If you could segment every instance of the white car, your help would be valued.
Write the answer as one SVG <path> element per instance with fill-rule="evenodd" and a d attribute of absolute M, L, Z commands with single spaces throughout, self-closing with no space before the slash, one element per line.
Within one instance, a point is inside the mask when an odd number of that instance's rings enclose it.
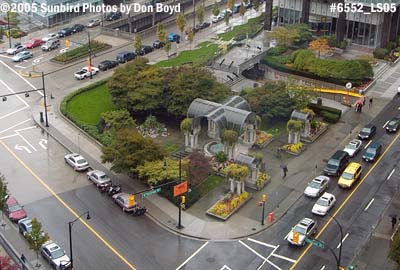
<path fill-rule="evenodd" d="M 344 151 L 348 153 L 350 157 L 354 157 L 359 151 L 360 150 L 362 145 L 362 141 L 357 139 L 353 139 L 353 140 L 349 142 L 349 143 L 344 149 Z"/>
<path fill-rule="evenodd" d="M 75 171 L 81 171 L 86 170 L 89 168 L 89 164 L 88 163 L 80 154 L 72 153 L 64 156 L 64 161 L 72 167 L 73 167 Z"/>
<path fill-rule="evenodd" d="M 12 48 L 8 49 L 7 49 L 6 53 L 10 55 L 14 55 L 27 49 L 26 48 L 24 45 L 18 45 Z"/>
<path fill-rule="evenodd" d="M 315 204 L 312 209 L 312 213 L 323 216 L 327 214 L 327 213 L 332 207 L 335 204 L 336 200 L 335 196 L 333 194 L 325 192 L 317 201 Z"/>
<path fill-rule="evenodd" d="M 15 55 L 12 59 L 13 62 L 20 62 L 33 57 L 33 53 L 28 51 L 22 51 Z"/>
<path fill-rule="evenodd" d="M 212 22 L 215 23 L 216 23 L 223 20 L 224 18 L 224 13 L 220 13 L 220 14 L 216 16 L 212 16 L 211 19 Z"/>
<path fill-rule="evenodd" d="M 329 184 L 330 178 L 326 176 L 322 175 L 315 178 L 310 182 L 309 183 L 304 192 L 305 195 L 309 197 L 316 197 L 320 196 L 320 194 L 326 190 Z"/>
<path fill-rule="evenodd" d="M 41 247 L 41 253 L 43 257 L 44 258 L 48 261 L 52 268 L 58 270 L 67 269 L 71 264 L 70 260 L 66 253 L 56 242 L 52 241 L 46 241 Z"/>
<path fill-rule="evenodd" d="M 51 33 L 42 38 L 43 41 L 46 42 L 53 39 L 57 39 L 58 37 L 57 33 Z"/>
<path fill-rule="evenodd" d="M 91 67 L 91 72 L 89 71 L 89 67 L 83 67 L 82 69 L 74 73 L 74 77 L 78 80 L 82 80 L 86 78 L 89 78 L 92 74 L 92 76 L 96 75 L 99 71 L 99 69 L 95 67 Z"/>
<path fill-rule="evenodd" d="M 92 181 L 97 187 L 101 187 L 103 186 L 111 183 L 111 179 L 102 171 L 98 170 L 88 171 L 87 176 L 88 180 Z"/>
<path fill-rule="evenodd" d="M 313 235 L 317 232 L 317 223 L 313 219 L 307 218 L 303 218 L 297 225 L 293 227 L 291 231 L 289 233 L 287 239 L 289 243 L 293 245 L 302 246 L 306 243 L 305 239 Z M 298 240 L 297 242 L 294 238 L 294 233 L 298 233 Z"/>

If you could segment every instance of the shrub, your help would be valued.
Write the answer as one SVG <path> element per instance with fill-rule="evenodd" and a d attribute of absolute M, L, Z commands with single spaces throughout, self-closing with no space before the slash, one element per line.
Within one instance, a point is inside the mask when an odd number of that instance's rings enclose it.
<path fill-rule="evenodd" d="M 346 40 L 340 41 L 339 43 L 336 39 L 336 36 L 332 35 L 333 36 L 329 36 L 325 37 L 328 41 L 329 46 L 338 48 L 343 49 L 345 49 L 346 48 L 348 44 Z"/>
<path fill-rule="evenodd" d="M 281 55 L 287 51 L 287 46 L 283 45 L 277 45 L 276 47 L 272 48 L 267 51 L 267 54 L 273 56 L 277 56 Z"/>
<path fill-rule="evenodd" d="M 221 151 L 219 152 L 215 155 L 215 157 L 217 162 L 219 163 L 223 163 L 227 161 L 228 159 L 228 158 L 225 152 Z"/>
<path fill-rule="evenodd" d="M 85 44 L 79 47 L 68 51 L 57 56 L 51 59 L 53 60 L 61 62 L 65 62 L 79 58 L 89 55 L 89 44 Z M 92 54 L 105 48 L 111 46 L 107 44 L 93 40 L 90 45 L 90 49 Z"/>
<path fill-rule="evenodd" d="M 392 41 L 388 43 L 387 49 L 392 50 L 396 48 L 397 47 L 397 43 L 393 41 Z"/>
<path fill-rule="evenodd" d="M 339 115 L 331 113 L 326 111 L 322 111 L 321 114 L 324 120 L 325 121 L 329 123 L 337 123 L 339 121 L 340 117 Z"/>
<path fill-rule="evenodd" d="M 323 111 L 338 115 L 339 117 L 340 118 L 342 111 L 338 109 L 326 106 L 320 105 L 313 103 L 309 103 L 307 107 L 311 109 L 316 113 L 321 115 Z"/>
<path fill-rule="evenodd" d="M 376 48 L 373 52 L 373 56 L 378 59 L 383 59 L 387 56 L 389 55 L 390 51 L 389 49 L 385 48 Z"/>
<path fill-rule="evenodd" d="M 400 265 L 400 235 L 399 231 L 395 234 L 393 242 L 390 249 L 389 255 L 388 257 L 394 261 L 399 265 Z"/>

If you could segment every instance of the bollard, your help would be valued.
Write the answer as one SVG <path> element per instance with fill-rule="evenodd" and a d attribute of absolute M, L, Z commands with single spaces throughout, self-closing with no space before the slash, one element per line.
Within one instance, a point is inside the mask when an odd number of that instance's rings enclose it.
<path fill-rule="evenodd" d="M 44 112 L 40 112 L 40 122 L 43 123 L 44 122 L 43 113 Z"/>
<path fill-rule="evenodd" d="M 268 215 L 268 222 L 272 223 L 274 219 L 274 213 L 272 212 L 271 211 Z"/>

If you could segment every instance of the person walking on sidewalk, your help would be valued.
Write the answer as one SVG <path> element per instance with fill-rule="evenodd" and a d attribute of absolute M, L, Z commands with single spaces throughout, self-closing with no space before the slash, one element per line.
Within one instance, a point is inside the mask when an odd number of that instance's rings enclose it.
<path fill-rule="evenodd" d="M 283 164 L 282 166 L 281 164 L 281 167 L 283 171 L 283 177 L 281 178 L 285 178 L 287 174 L 288 170 L 287 165 Z"/>
<path fill-rule="evenodd" d="M 397 222 L 397 215 L 392 215 L 391 219 L 392 229 L 393 231 Z"/>
<path fill-rule="evenodd" d="M 369 102 L 369 108 L 371 108 L 373 103 L 373 99 L 374 98 L 370 97 Z"/>

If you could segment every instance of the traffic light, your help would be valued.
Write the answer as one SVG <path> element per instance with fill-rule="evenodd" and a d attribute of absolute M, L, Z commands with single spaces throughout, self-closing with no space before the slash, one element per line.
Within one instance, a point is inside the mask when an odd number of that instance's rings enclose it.
<path fill-rule="evenodd" d="M 135 196 L 134 195 L 130 195 L 128 200 L 128 204 L 130 207 L 134 206 L 135 202 Z"/>
<path fill-rule="evenodd" d="M 181 196 L 181 204 L 185 204 L 186 200 L 186 197 L 185 196 Z"/>
<path fill-rule="evenodd" d="M 70 40 L 66 39 L 65 42 L 65 47 L 69 48 L 70 46 Z"/>
<path fill-rule="evenodd" d="M 293 235 L 293 242 L 296 244 L 300 243 L 299 242 L 299 233 L 298 232 L 294 232 Z"/>
<path fill-rule="evenodd" d="M 267 201 L 267 197 L 266 194 L 262 194 L 262 201 L 265 202 Z"/>

